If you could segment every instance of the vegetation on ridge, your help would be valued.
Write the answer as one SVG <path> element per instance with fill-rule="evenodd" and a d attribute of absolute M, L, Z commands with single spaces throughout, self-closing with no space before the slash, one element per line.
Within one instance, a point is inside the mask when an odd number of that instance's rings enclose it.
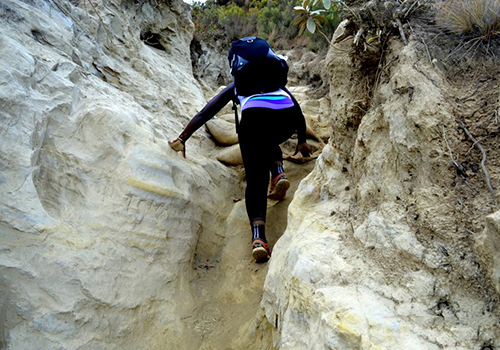
<path fill-rule="evenodd" d="M 208 42 L 220 41 L 227 44 L 241 37 L 255 35 L 266 39 L 273 43 L 274 47 L 285 49 L 298 46 L 307 47 L 312 50 L 319 50 L 328 46 L 324 39 L 310 34 L 303 36 L 299 36 L 299 28 L 295 26 L 296 16 L 293 9 L 300 3 L 296 0 L 267 0 L 233 1 L 209 0 L 205 3 L 197 2 L 189 6 L 196 30 L 195 35 L 198 39 Z M 330 38 L 340 21 L 341 11 L 330 11 L 325 17 L 325 22 L 323 26 L 323 30 Z"/>
<path fill-rule="evenodd" d="M 447 0 L 439 4 L 437 13 L 436 20 L 440 27 L 446 31 L 454 34 L 460 36 L 461 42 L 456 51 L 460 51 L 461 48 L 465 49 L 465 54 L 469 53 L 473 56 L 478 52 L 482 52 L 488 55 L 495 57 L 495 53 L 492 47 L 500 36 L 500 0 Z"/>

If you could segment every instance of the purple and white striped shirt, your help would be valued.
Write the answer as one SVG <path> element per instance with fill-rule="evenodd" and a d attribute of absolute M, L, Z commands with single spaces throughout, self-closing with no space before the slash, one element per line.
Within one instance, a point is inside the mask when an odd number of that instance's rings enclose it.
<path fill-rule="evenodd" d="M 254 95 L 246 97 L 244 96 L 238 96 L 240 103 L 241 109 L 242 111 L 248 108 L 256 108 L 281 109 L 289 108 L 295 106 L 290 96 L 283 90 L 279 89 L 277 91 Z"/>

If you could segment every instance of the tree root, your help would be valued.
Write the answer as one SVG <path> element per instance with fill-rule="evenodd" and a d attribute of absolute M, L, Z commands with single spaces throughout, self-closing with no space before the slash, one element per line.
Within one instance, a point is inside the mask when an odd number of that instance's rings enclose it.
<path fill-rule="evenodd" d="M 475 139 L 473 135 L 469 132 L 464 122 L 460 120 L 460 124 L 462 128 L 468 137 L 470 138 L 474 145 L 475 145 L 479 148 L 481 152 L 483 157 L 481 163 L 481 167 L 486 178 L 486 183 L 492 197 L 493 203 L 496 208 L 497 204 L 497 201 L 494 189 L 491 183 L 491 179 L 487 168 L 486 167 L 487 155 L 485 150 L 478 140 Z"/>

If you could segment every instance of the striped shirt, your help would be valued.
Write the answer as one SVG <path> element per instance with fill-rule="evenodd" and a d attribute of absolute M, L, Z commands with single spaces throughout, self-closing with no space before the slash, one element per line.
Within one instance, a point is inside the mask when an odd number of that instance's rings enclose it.
<path fill-rule="evenodd" d="M 246 97 L 244 96 L 238 96 L 240 103 L 241 109 L 242 111 L 248 108 L 259 108 L 278 109 L 282 109 L 289 108 L 295 106 L 290 96 L 283 90 L 279 88 L 279 90 L 272 92 L 254 95 Z"/>

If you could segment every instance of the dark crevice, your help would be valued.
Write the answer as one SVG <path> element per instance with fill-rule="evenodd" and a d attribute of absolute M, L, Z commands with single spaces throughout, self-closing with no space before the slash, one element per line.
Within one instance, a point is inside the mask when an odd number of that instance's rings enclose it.
<path fill-rule="evenodd" d="M 163 51 L 166 51 L 164 46 L 161 43 L 161 36 L 157 33 L 153 33 L 149 31 L 142 33 L 141 34 L 140 39 L 147 45 Z"/>

